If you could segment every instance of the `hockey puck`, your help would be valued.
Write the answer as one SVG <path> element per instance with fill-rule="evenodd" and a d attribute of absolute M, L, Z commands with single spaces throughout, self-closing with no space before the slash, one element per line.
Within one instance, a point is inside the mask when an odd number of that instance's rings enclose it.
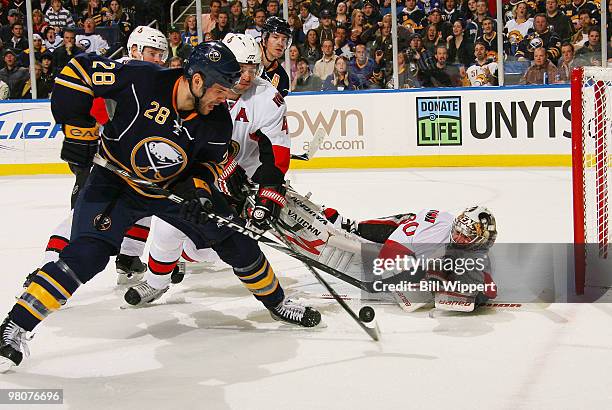
<path fill-rule="evenodd" d="M 359 317 L 362 322 L 367 323 L 368 323 L 374 320 L 375 316 L 375 312 L 373 308 L 369 306 L 364 306 L 360 309 L 359 313 Z"/>

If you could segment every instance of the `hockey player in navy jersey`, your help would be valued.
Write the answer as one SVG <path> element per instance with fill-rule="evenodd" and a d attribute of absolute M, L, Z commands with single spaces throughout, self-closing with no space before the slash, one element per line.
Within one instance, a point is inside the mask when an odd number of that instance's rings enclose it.
<path fill-rule="evenodd" d="M 166 187 L 185 200 L 181 205 L 149 193 L 102 166 L 94 167 L 75 205 L 71 240 L 61 253 L 58 261 L 45 264 L 15 304 L 0 327 L 0 372 L 4 372 L 22 361 L 29 332 L 50 314 L 64 305 L 77 289 L 105 268 L 111 256 L 117 253 L 126 229 L 142 217 L 155 215 L 179 228 L 199 247 L 211 246 L 224 261 L 234 267 L 234 272 L 241 277 L 258 277 L 265 271 L 265 277 L 252 285 L 262 288 L 262 296 L 256 296 L 268 308 L 287 321 L 299 312 L 284 305 L 284 294 L 269 264 L 254 240 L 208 220 L 206 210 L 212 210 L 223 215 L 230 215 L 231 211 L 213 186 L 225 163 L 232 130 L 232 121 L 225 103 L 227 92 L 239 79 L 240 67 L 231 51 L 221 42 L 211 41 L 196 46 L 185 65 L 184 71 L 162 69 L 147 63 L 122 64 L 93 54 L 81 54 L 70 61 L 57 78 L 51 101 L 52 112 L 57 123 L 62 124 L 67 143 L 63 147 L 62 156 L 67 160 L 72 155 L 82 155 L 83 150 L 96 150 L 100 139 L 100 155 L 118 167 L 139 177 Z M 89 112 L 94 97 L 103 97 L 117 102 L 115 113 L 100 135 Z M 301 312 L 306 311 L 304 326 L 316 326 L 320 321 L 320 315 L 315 309 L 301 307 Z"/>

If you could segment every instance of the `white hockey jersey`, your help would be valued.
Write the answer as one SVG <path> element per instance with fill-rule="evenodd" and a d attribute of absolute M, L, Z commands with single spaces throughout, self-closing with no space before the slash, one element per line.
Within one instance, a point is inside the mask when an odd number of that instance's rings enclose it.
<path fill-rule="evenodd" d="M 390 235 L 380 252 L 379 257 L 384 258 L 393 258 L 397 255 L 412 255 L 416 257 L 437 257 L 440 252 L 444 253 L 445 247 L 443 245 L 449 243 L 451 230 L 454 217 L 451 213 L 430 209 L 424 209 L 403 221 Z"/>
<path fill-rule="evenodd" d="M 513 19 L 507 22 L 505 28 L 507 35 L 508 41 L 512 44 L 516 44 L 520 43 L 528 33 L 529 29 L 533 28 L 533 18 L 530 18 L 524 22 L 519 24 Z"/>
<path fill-rule="evenodd" d="M 484 68 L 487 68 L 491 75 L 497 77 L 498 66 L 496 62 L 492 62 L 482 65 L 474 64 L 467 69 L 466 72 L 468 78 L 472 86 L 484 86 L 497 85 L 491 83 L 487 78 Z"/>
<path fill-rule="evenodd" d="M 109 48 L 109 46 L 107 42 L 101 35 L 97 34 L 80 34 L 76 36 L 76 44 L 83 48 L 87 53 L 95 52 L 99 55 L 104 55 Z"/>
<path fill-rule="evenodd" d="M 254 182 L 275 184 L 283 181 L 272 180 L 279 175 L 277 170 L 284 175 L 289 167 L 290 157 L 290 139 L 288 133 L 286 118 L 286 104 L 277 89 L 269 82 L 261 78 L 254 78 L 254 83 L 238 100 L 230 104 L 230 113 L 234 122 L 232 138 L 240 144 L 240 150 L 236 158 L 237 163 L 245 170 L 250 179 L 255 175 Z"/>

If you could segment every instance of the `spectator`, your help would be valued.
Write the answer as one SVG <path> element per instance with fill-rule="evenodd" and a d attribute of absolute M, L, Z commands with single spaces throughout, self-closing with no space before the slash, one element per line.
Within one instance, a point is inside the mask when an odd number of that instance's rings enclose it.
<path fill-rule="evenodd" d="M 495 30 L 494 20 L 490 17 L 486 17 L 482 22 L 482 35 L 475 40 L 478 42 L 483 42 L 486 46 L 488 55 L 496 60 L 497 60 L 498 45 L 497 44 L 497 33 Z"/>
<path fill-rule="evenodd" d="M 336 25 L 332 18 L 331 12 L 327 9 L 323 9 L 320 14 L 319 19 L 320 25 L 316 29 L 318 33 L 319 39 L 321 42 L 327 39 L 334 40 L 335 36 L 335 31 Z"/>
<path fill-rule="evenodd" d="M 436 46 L 434 57 L 435 59 L 435 64 L 427 69 L 423 74 L 423 87 L 453 87 L 461 85 L 460 80 L 459 70 L 453 66 L 447 65 L 447 61 L 448 53 L 446 47 L 443 45 Z"/>
<path fill-rule="evenodd" d="M 168 32 L 169 42 L 169 57 L 177 57 L 183 61 L 187 59 L 191 53 L 192 49 L 191 45 L 183 43 L 183 38 L 180 33 L 177 27 L 171 26 Z"/>
<path fill-rule="evenodd" d="M 472 21 L 474 21 L 479 27 L 483 27 L 482 26 L 483 21 L 487 18 L 491 18 L 491 16 L 488 9 L 488 4 L 486 0 L 478 0 L 476 3 L 476 11 L 473 17 Z"/>
<path fill-rule="evenodd" d="M 218 40 L 222 40 L 226 34 L 230 33 L 229 24 L 229 14 L 226 10 L 221 10 L 218 14 L 217 22 L 215 28 L 212 29 L 210 33 L 213 39 Z"/>
<path fill-rule="evenodd" d="M 341 1 L 337 4 L 336 10 L 336 14 L 335 19 L 336 23 L 341 24 L 347 25 L 351 22 L 348 16 L 348 11 L 346 3 L 345 3 Z"/>
<path fill-rule="evenodd" d="M 374 2 L 376 0 L 365 0 L 363 10 L 363 16 L 364 20 L 363 27 L 365 31 L 372 28 L 376 31 L 378 24 L 382 19 L 382 17 L 379 13 Z"/>
<path fill-rule="evenodd" d="M 328 78 L 333 73 L 334 69 L 334 64 L 338 56 L 334 52 L 334 43 L 330 40 L 325 40 L 321 47 L 322 54 L 322 58 L 315 63 L 313 73 L 316 76 L 322 81 Z"/>
<path fill-rule="evenodd" d="M 363 30 L 364 21 L 364 16 L 363 12 L 359 9 L 356 9 L 352 11 L 351 18 L 351 29 L 354 29 L 355 27 L 359 27 Z"/>
<path fill-rule="evenodd" d="M 51 53 L 48 50 L 41 55 L 41 61 L 42 73 L 41 77 L 45 82 L 50 90 L 52 90 L 54 83 L 56 75 L 53 65 L 53 58 Z"/>
<path fill-rule="evenodd" d="M 245 33 L 252 36 L 256 41 L 260 42 L 262 37 L 262 30 L 266 20 L 266 12 L 262 9 L 257 9 L 254 14 L 254 25 L 247 29 Z"/>
<path fill-rule="evenodd" d="M 561 47 L 561 57 L 558 64 L 559 80 L 561 82 L 570 82 L 572 70 L 580 64 L 575 57 L 575 52 L 573 45 L 568 42 L 564 42 Z"/>
<path fill-rule="evenodd" d="M 35 9 L 41 10 L 43 17 L 49 8 L 50 8 L 51 4 L 51 0 L 36 0 L 32 1 L 32 8 Z"/>
<path fill-rule="evenodd" d="M 421 8 L 417 7 L 417 0 L 405 0 L 405 6 L 402 10 L 398 15 L 398 20 L 401 25 L 414 31 L 419 31 L 423 29 L 422 23 L 426 21 L 425 14 Z"/>
<path fill-rule="evenodd" d="M 291 30 L 292 44 L 304 44 L 306 36 L 303 30 L 302 23 L 299 17 L 295 12 L 291 12 L 288 17 L 287 21 Z"/>
<path fill-rule="evenodd" d="M 399 83 L 398 88 L 400 89 L 413 88 L 421 88 L 421 83 L 417 78 L 415 74 L 417 70 L 416 65 L 412 61 L 412 57 L 408 62 L 409 58 L 408 53 L 400 52 L 398 54 L 398 79 Z M 387 88 L 395 88 L 392 75 L 390 75 L 387 84 Z"/>
<path fill-rule="evenodd" d="M 318 34 L 316 30 L 312 29 L 307 32 L 305 43 L 301 45 L 301 53 L 302 57 L 308 61 L 309 66 L 313 67 L 318 60 L 322 58 L 322 53 L 320 44 L 318 38 Z"/>
<path fill-rule="evenodd" d="M 75 24 L 70 12 L 62 6 L 61 0 L 51 0 L 51 7 L 47 11 L 45 15 L 45 21 L 51 26 L 55 27 L 57 32 L 61 32 L 65 27 L 71 27 Z"/>
<path fill-rule="evenodd" d="M 601 66 L 601 41 L 599 29 L 596 27 L 591 27 L 589 31 L 588 39 L 581 48 L 576 51 L 575 55 L 576 59 L 580 61 L 582 65 L 586 65 Z"/>
<path fill-rule="evenodd" d="M 79 54 L 85 50 L 76 45 L 76 35 L 74 29 L 70 28 L 65 28 L 63 35 L 63 45 L 57 48 L 53 53 L 53 59 L 56 67 L 56 71 L 59 72 L 75 55 Z"/>
<path fill-rule="evenodd" d="M 109 18 L 108 14 L 109 10 L 105 7 L 101 7 L 100 0 L 88 0 L 86 8 L 83 11 L 79 20 L 79 26 L 84 26 L 86 20 L 90 18 L 94 20 L 95 26 L 99 26 L 104 25 Z"/>
<path fill-rule="evenodd" d="M 556 32 L 560 38 L 561 41 L 566 41 L 570 39 L 572 35 L 573 31 L 573 27 L 570 19 L 563 13 L 559 10 L 558 5 L 558 0 L 546 0 L 545 5 L 547 21 L 550 26 L 552 26 L 554 32 Z"/>
<path fill-rule="evenodd" d="M 452 30 L 453 34 L 447 38 L 448 60 L 448 64 L 461 64 L 465 66 L 469 66 L 472 60 L 473 48 L 471 43 L 464 35 L 465 23 L 461 20 L 457 20 L 453 23 Z"/>
<path fill-rule="evenodd" d="M 119 0 L 112 0 L 108 3 L 109 5 L 109 11 L 108 18 L 105 24 L 111 27 L 118 27 L 121 32 L 125 35 L 130 32 L 131 28 L 131 23 L 130 19 L 129 14 L 124 11 L 122 6 Z"/>
<path fill-rule="evenodd" d="M 279 13 L 279 4 L 278 0 L 268 0 L 268 1 L 266 5 L 266 11 L 267 17 L 275 16 L 280 18 Z"/>
<path fill-rule="evenodd" d="M 379 3 L 380 7 L 379 12 L 382 16 L 384 16 L 388 14 L 391 15 L 392 11 L 391 10 L 391 0 L 381 0 Z M 396 12 L 398 16 L 403 8 L 402 4 L 401 6 L 401 1 L 397 1 L 396 4 Z"/>
<path fill-rule="evenodd" d="M 297 63 L 300 58 L 301 58 L 299 49 L 297 45 L 296 44 L 292 44 L 289 49 L 290 74 L 290 78 L 294 78 L 296 74 L 297 70 Z"/>
<path fill-rule="evenodd" d="M 314 0 L 311 2 L 310 9 L 311 13 L 317 17 L 319 17 L 321 12 L 325 9 L 330 10 L 328 11 L 333 12 L 334 6 L 333 2 L 330 2 L 326 0 Z"/>
<path fill-rule="evenodd" d="M 62 38 L 59 36 L 57 36 L 55 28 L 51 26 L 47 26 L 44 31 L 43 43 L 48 52 L 53 53 L 56 49 L 62 45 Z"/>
<path fill-rule="evenodd" d="M 230 32 L 235 33 L 244 33 L 247 28 L 248 24 L 247 17 L 243 14 L 242 9 L 242 4 L 239 0 L 235 0 L 230 3 L 229 28 Z"/>
<path fill-rule="evenodd" d="M 48 23 L 44 21 L 44 16 L 41 10 L 35 9 L 32 11 L 33 33 L 40 34 L 42 34 L 44 30 L 48 25 Z"/>
<path fill-rule="evenodd" d="M 94 52 L 99 55 L 103 55 L 107 52 L 109 47 L 107 42 L 100 34 L 96 34 L 95 30 L 96 26 L 95 22 L 93 18 L 86 18 L 84 21 L 84 33 L 76 35 L 76 43 L 83 49 L 88 53 Z"/>
<path fill-rule="evenodd" d="M 12 9 L 14 10 L 9 10 L 7 17 L 8 23 L 0 28 L 0 37 L 4 43 L 8 43 L 13 36 L 12 29 L 12 24 L 19 23 L 23 24 L 22 17 L 18 10 Z"/>
<path fill-rule="evenodd" d="M 335 54 L 337 55 L 346 57 L 348 59 L 352 58 L 353 52 L 348 43 L 347 30 L 345 26 L 340 26 L 336 28 L 334 36 L 334 46 Z"/>
<path fill-rule="evenodd" d="M 379 83 L 383 76 L 382 74 L 383 62 L 383 53 L 378 53 L 376 62 L 371 58 L 368 57 L 366 47 L 363 43 L 356 46 L 354 58 L 349 61 L 349 67 L 348 72 L 354 80 L 356 89 L 361 89 L 378 88 L 373 85 Z"/>
<path fill-rule="evenodd" d="M 373 57 L 376 56 L 378 51 L 382 51 L 383 59 L 389 64 L 389 68 L 392 64 L 393 54 L 393 49 L 391 31 L 391 24 L 383 23 L 382 27 L 380 28 L 379 33 L 375 38 L 371 46 L 371 53 Z"/>
<path fill-rule="evenodd" d="M 5 67 L 0 72 L 0 80 L 8 85 L 10 92 L 10 99 L 20 99 L 22 95 L 22 92 L 26 82 L 29 78 L 29 73 L 28 69 L 17 66 L 17 56 L 14 50 L 8 48 L 4 53 L 4 61 Z"/>
<path fill-rule="evenodd" d="M 307 1 L 300 4 L 300 17 L 302 24 L 303 30 L 305 34 L 311 29 L 315 29 L 319 26 L 319 22 L 318 18 L 313 15 L 310 11 L 310 3 Z"/>
<path fill-rule="evenodd" d="M 68 0 L 70 1 L 65 1 L 65 7 L 71 14 L 73 19 L 77 19 L 78 21 L 79 16 L 81 16 L 84 10 L 86 5 L 80 0 Z"/>
<path fill-rule="evenodd" d="M 295 77 L 292 76 L 292 92 L 313 91 L 320 91 L 322 84 L 321 80 L 316 76 L 311 73 L 308 61 L 303 58 L 299 58 L 297 65 L 297 71 Z"/>
<path fill-rule="evenodd" d="M 14 50 L 17 52 L 20 52 L 28 48 L 28 40 L 24 37 L 23 32 L 24 28 L 22 23 L 14 23 L 11 28 L 12 36 L 9 40 L 5 45 L 5 46 Z"/>
<path fill-rule="evenodd" d="M 443 40 L 445 40 L 448 36 L 452 34 L 452 28 L 451 24 L 443 20 L 441 11 L 437 8 L 433 8 L 427 18 L 429 25 L 435 25 Z"/>
<path fill-rule="evenodd" d="M 505 40 L 507 41 L 506 52 L 509 56 L 515 56 L 520 43 L 527 35 L 533 27 L 533 18 L 529 18 L 528 7 L 525 2 L 519 2 L 512 10 L 513 18 L 506 23 L 504 30 Z"/>
<path fill-rule="evenodd" d="M 572 20 L 579 18 L 581 12 L 585 10 L 589 13 L 590 19 L 590 25 L 594 25 L 598 24 L 599 18 L 599 10 L 598 6 L 591 1 L 587 0 L 573 0 L 565 6 L 565 14 Z"/>
<path fill-rule="evenodd" d="M 34 55 L 35 61 L 40 61 L 41 55 L 47 50 L 43 45 L 42 37 L 38 34 L 33 34 L 33 38 L 32 40 L 34 51 Z M 21 66 L 26 67 L 30 67 L 29 53 L 30 55 L 30 49 L 28 48 L 21 53 L 19 57 L 20 62 Z"/>
<path fill-rule="evenodd" d="M 45 99 L 49 98 L 52 89 L 48 83 L 42 78 L 42 67 L 41 63 L 37 61 L 35 64 L 35 75 L 37 91 L 37 99 Z M 21 99 L 32 99 L 33 97 L 31 87 L 31 83 L 30 78 L 28 73 L 28 79 L 27 79 L 21 92 Z"/>
<path fill-rule="evenodd" d="M 4 81 L 0 80 L 0 100 L 6 100 L 10 98 L 10 91 L 9 87 Z"/>
<path fill-rule="evenodd" d="M 520 81 L 521 84 L 546 84 L 555 83 L 557 80 L 558 71 L 556 66 L 548 59 L 548 53 L 544 47 L 540 47 L 535 49 L 533 53 L 534 57 L 534 63 L 529 67 Z"/>
<path fill-rule="evenodd" d="M 324 91 L 333 91 L 331 90 L 343 91 L 354 90 L 355 86 L 348 72 L 347 67 L 347 61 L 345 57 L 339 56 L 334 63 L 334 68 L 332 73 L 327 77 L 323 83 L 321 90 Z M 326 40 L 326 42 L 330 40 Z"/>
<path fill-rule="evenodd" d="M 362 28 L 359 26 L 355 26 L 357 27 L 353 28 L 349 36 L 347 43 L 352 50 L 354 50 L 357 44 L 363 44 L 365 43 L 361 40 Z"/>
<path fill-rule="evenodd" d="M 576 31 L 571 40 L 571 42 L 574 46 L 575 50 L 579 48 L 588 40 L 588 34 L 591 27 L 591 19 L 590 14 L 588 10 L 583 10 L 579 15 L 578 24 L 579 30 Z"/>
<path fill-rule="evenodd" d="M 548 54 L 548 57 L 553 63 L 557 61 L 560 55 L 560 48 L 561 42 L 557 34 L 551 31 L 550 31 L 545 14 L 537 14 L 534 18 L 534 31 L 527 36 L 519 45 L 519 49 L 516 54 L 520 61 L 526 59 L 533 60 L 533 51 L 540 46 L 545 48 Z"/>
<path fill-rule="evenodd" d="M 168 67 L 172 69 L 177 68 L 182 68 L 184 59 L 178 56 L 172 56 L 174 57 L 170 57 L 168 61 Z"/>
<path fill-rule="evenodd" d="M 27 9 L 25 0 L 10 0 L 7 6 L 9 10 L 14 9 L 18 10 L 23 17 L 27 14 Z"/>
<path fill-rule="evenodd" d="M 219 15 L 219 11 L 221 10 L 222 4 L 220 0 L 210 0 L 210 13 L 204 14 L 202 16 L 202 33 L 210 33 L 215 26 Z"/>
<path fill-rule="evenodd" d="M 474 52 L 475 60 L 466 71 L 467 77 L 471 86 L 493 86 L 498 85 L 498 66 L 487 54 L 486 44 L 481 42 L 477 42 L 474 47 Z"/>
<path fill-rule="evenodd" d="M 463 19 L 463 14 L 460 8 L 457 8 L 456 1 L 454 0 L 444 0 L 444 7 L 441 11 L 442 17 L 442 21 L 446 22 L 452 25 L 455 21 Z"/>
<path fill-rule="evenodd" d="M 465 2 L 466 6 L 464 11 L 465 19 L 469 21 L 473 21 L 476 20 L 477 10 L 477 1 L 475 0 L 469 0 L 466 3 Z"/>
<path fill-rule="evenodd" d="M 185 19 L 184 24 L 184 30 L 181 34 L 182 42 L 192 47 L 194 47 L 198 44 L 197 27 L 196 15 L 190 15 Z"/>
<path fill-rule="evenodd" d="M 440 41 L 441 35 L 436 26 L 431 23 L 425 30 L 425 37 L 423 41 L 423 47 L 433 54 L 436 46 L 437 46 L 439 41 Z"/>
<path fill-rule="evenodd" d="M 256 10 L 261 8 L 261 6 L 258 0 L 247 0 L 245 9 L 243 10 L 245 15 L 246 16 L 248 21 L 253 19 Z"/>

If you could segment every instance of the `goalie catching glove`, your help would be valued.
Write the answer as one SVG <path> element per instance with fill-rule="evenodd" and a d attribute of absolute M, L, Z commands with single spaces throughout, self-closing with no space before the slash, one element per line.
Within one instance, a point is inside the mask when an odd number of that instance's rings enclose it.
<path fill-rule="evenodd" d="M 180 181 L 175 184 L 172 189 L 174 193 L 185 200 L 181 205 L 180 216 L 191 223 L 200 224 L 207 222 L 209 218 L 208 214 L 213 208 L 211 199 L 212 195 L 211 189 L 206 182 L 198 178 L 192 177 Z"/>
<path fill-rule="evenodd" d="M 63 130 L 65 138 L 62 144 L 61 153 L 61 159 L 71 164 L 81 167 L 91 167 L 93 158 L 98 149 L 99 131 L 99 124 L 94 123 L 93 127 L 91 124 L 82 126 L 69 125 L 67 124 L 63 125 Z"/>
<path fill-rule="evenodd" d="M 285 207 L 287 203 L 285 196 L 286 192 L 286 188 L 282 185 L 276 186 L 261 186 L 255 198 L 255 205 L 251 213 L 251 219 L 253 224 L 258 228 L 264 230 L 269 229 L 271 223 L 277 220 L 280 214 L 281 209 Z"/>

